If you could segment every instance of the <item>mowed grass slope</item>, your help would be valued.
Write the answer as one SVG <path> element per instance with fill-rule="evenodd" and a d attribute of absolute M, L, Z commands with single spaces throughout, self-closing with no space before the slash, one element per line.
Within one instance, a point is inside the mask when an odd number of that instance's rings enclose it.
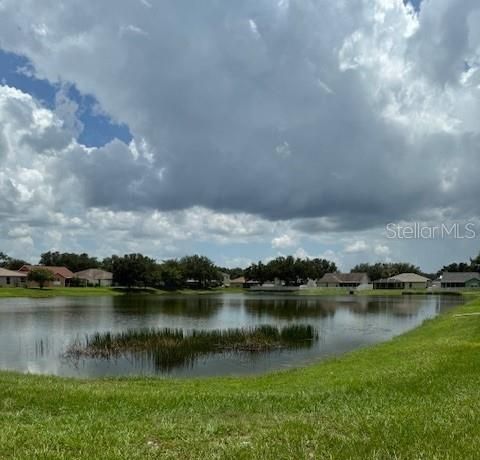
<path fill-rule="evenodd" d="M 478 298 L 468 304 L 427 323 L 418 329 L 386 343 L 306 368 L 258 377 L 175 380 L 145 379 L 81 381 L 6 373 L 0 373 L 0 458 L 83 458 L 94 459 L 113 458 L 136 459 L 154 458 L 233 459 L 330 459 L 474 459 L 480 456 L 480 302 Z"/>

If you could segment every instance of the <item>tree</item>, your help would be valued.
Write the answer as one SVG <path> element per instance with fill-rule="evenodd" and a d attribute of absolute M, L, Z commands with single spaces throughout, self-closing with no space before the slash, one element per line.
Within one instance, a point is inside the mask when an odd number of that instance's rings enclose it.
<path fill-rule="evenodd" d="M 17 259 L 13 258 L 2 252 L 0 252 L 0 267 L 3 268 L 10 270 L 14 270 L 15 271 L 21 268 L 22 266 L 27 264 L 28 263 L 21 259 Z"/>
<path fill-rule="evenodd" d="M 34 268 L 28 273 L 27 278 L 29 281 L 33 281 L 37 283 L 41 289 L 43 289 L 46 283 L 47 283 L 54 280 L 54 275 L 48 269 L 42 268 Z"/>
<path fill-rule="evenodd" d="M 233 279 L 238 278 L 245 275 L 244 274 L 245 270 L 239 267 L 232 268 L 222 267 L 217 267 L 220 272 L 228 274 L 232 280 Z"/>
<path fill-rule="evenodd" d="M 309 279 L 318 279 L 328 272 L 335 272 L 337 269 L 335 263 L 324 259 L 314 258 L 316 259 L 307 259 L 295 258 L 292 256 L 283 257 L 283 256 L 272 260 L 265 264 L 260 261 L 256 264 L 251 265 L 244 271 L 246 279 L 259 281 L 261 283 L 268 281 L 272 281 L 277 278 L 285 282 L 286 285 L 296 285 L 305 283 Z"/>
<path fill-rule="evenodd" d="M 350 270 L 353 272 L 367 273 L 371 281 L 374 281 L 380 279 L 388 278 L 403 273 L 410 273 L 423 274 L 419 267 L 409 263 L 404 262 L 386 263 L 377 262 L 376 264 L 362 263 L 357 265 Z"/>
<path fill-rule="evenodd" d="M 39 263 L 40 265 L 51 266 L 64 266 L 73 272 L 77 272 L 91 268 L 99 268 L 100 264 L 96 257 L 91 257 L 85 253 L 78 254 L 72 253 L 61 253 L 57 251 L 55 252 L 48 251 L 48 252 L 42 254 Z"/>
<path fill-rule="evenodd" d="M 480 253 L 474 258 L 470 258 L 470 270 L 473 271 L 479 272 L 480 270 Z"/>
<path fill-rule="evenodd" d="M 146 287 L 153 284 L 157 274 L 157 264 L 154 260 L 141 254 L 129 254 L 122 257 L 112 256 L 112 270 L 114 283 L 130 288 L 139 286 Z"/>
<path fill-rule="evenodd" d="M 159 267 L 160 279 L 162 286 L 170 290 L 179 289 L 184 285 L 185 281 L 185 277 L 182 268 L 180 264 L 177 260 L 173 259 L 164 261 Z"/>
<path fill-rule="evenodd" d="M 254 280 L 263 283 L 269 280 L 269 274 L 267 273 L 267 269 L 265 265 L 259 260 L 258 264 L 253 263 L 248 267 L 244 270 L 244 275 L 247 280 Z"/>
<path fill-rule="evenodd" d="M 220 282 L 221 278 L 219 270 L 211 260 L 204 256 L 194 255 L 192 256 L 186 256 L 180 259 L 179 263 L 182 271 L 186 279 L 190 279 L 198 281 L 198 284 L 203 288 L 211 286 L 212 284 Z"/>

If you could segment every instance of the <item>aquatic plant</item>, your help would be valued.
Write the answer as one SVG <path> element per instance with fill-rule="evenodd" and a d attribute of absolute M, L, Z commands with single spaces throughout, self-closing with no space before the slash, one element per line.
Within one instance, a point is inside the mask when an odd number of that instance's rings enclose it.
<path fill-rule="evenodd" d="M 125 356 L 151 360 L 158 369 L 167 370 L 177 366 L 191 365 L 201 355 L 230 352 L 247 352 L 254 353 L 286 348 L 309 347 L 318 337 L 318 333 L 311 325 L 294 325 L 281 328 L 268 325 L 263 325 L 254 328 L 215 330 L 201 330 L 185 331 L 181 329 L 134 329 L 116 333 L 107 332 L 103 333 L 96 333 L 86 336 L 84 341 L 76 341 L 68 347 L 65 356 L 71 359 L 91 358 L 96 359 L 113 359 Z"/>

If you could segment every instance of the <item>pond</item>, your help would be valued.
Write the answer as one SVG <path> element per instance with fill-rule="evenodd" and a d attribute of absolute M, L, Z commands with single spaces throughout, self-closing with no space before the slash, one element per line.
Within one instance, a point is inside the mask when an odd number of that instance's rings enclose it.
<path fill-rule="evenodd" d="M 419 325 L 426 319 L 431 318 L 462 302 L 461 297 L 439 296 L 362 297 L 358 296 L 307 297 L 291 295 L 248 294 L 222 294 L 194 296 L 138 296 L 34 299 L 0 299 L 0 369 L 62 376 L 89 377 L 138 375 L 157 375 L 178 377 L 251 374 L 302 366 L 326 358 L 389 339 Z M 252 351 L 246 347 L 235 349 L 217 349 L 189 355 L 189 359 L 166 362 L 153 353 L 137 351 L 132 353 L 124 352 L 111 356 L 68 355 L 67 351 L 74 345 L 84 345 L 93 335 L 141 333 L 147 330 L 153 331 L 176 330 L 175 334 L 187 337 L 193 334 L 210 335 L 236 329 L 251 331 L 260 326 L 271 326 L 280 333 L 299 326 L 315 331 L 310 340 L 298 346 L 276 346 L 270 349 Z"/>

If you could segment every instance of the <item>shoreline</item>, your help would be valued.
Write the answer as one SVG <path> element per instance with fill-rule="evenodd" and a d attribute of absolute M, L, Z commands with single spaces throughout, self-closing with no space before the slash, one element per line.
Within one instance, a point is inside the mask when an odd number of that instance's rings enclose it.
<path fill-rule="evenodd" d="M 134 288 L 130 290 L 122 288 L 93 287 L 89 288 L 81 287 L 51 288 L 10 288 L 0 287 L 0 298 L 41 298 L 64 297 L 88 297 L 138 295 L 165 296 L 197 296 L 231 294 L 274 295 L 289 297 L 304 297 L 347 296 L 357 297 L 372 296 L 430 295 L 454 295 L 469 296 L 480 295 L 480 291 L 464 290 L 408 290 L 373 290 L 375 289 L 356 291 L 351 295 L 351 290 L 342 288 L 327 288 L 301 289 L 289 292 L 252 290 L 240 288 L 215 288 L 203 290 L 197 290 L 185 289 L 173 291 L 160 290 L 151 288 Z"/>
<path fill-rule="evenodd" d="M 256 376 L 167 379 L 155 377 L 128 377 L 85 380 L 0 371 L 0 456 L 22 458 L 45 456 L 52 458 L 185 458 L 205 459 L 215 455 L 226 458 L 392 458 L 474 458 L 480 447 L 477 413 L 471 409 L 480 403 L 480 363 L 478 359 L 478 332 L 480 325 L 480 299 L 477 295 L 475 299 L 425 322 L 415 329 L 388 341 L 305 367 Z"/>

